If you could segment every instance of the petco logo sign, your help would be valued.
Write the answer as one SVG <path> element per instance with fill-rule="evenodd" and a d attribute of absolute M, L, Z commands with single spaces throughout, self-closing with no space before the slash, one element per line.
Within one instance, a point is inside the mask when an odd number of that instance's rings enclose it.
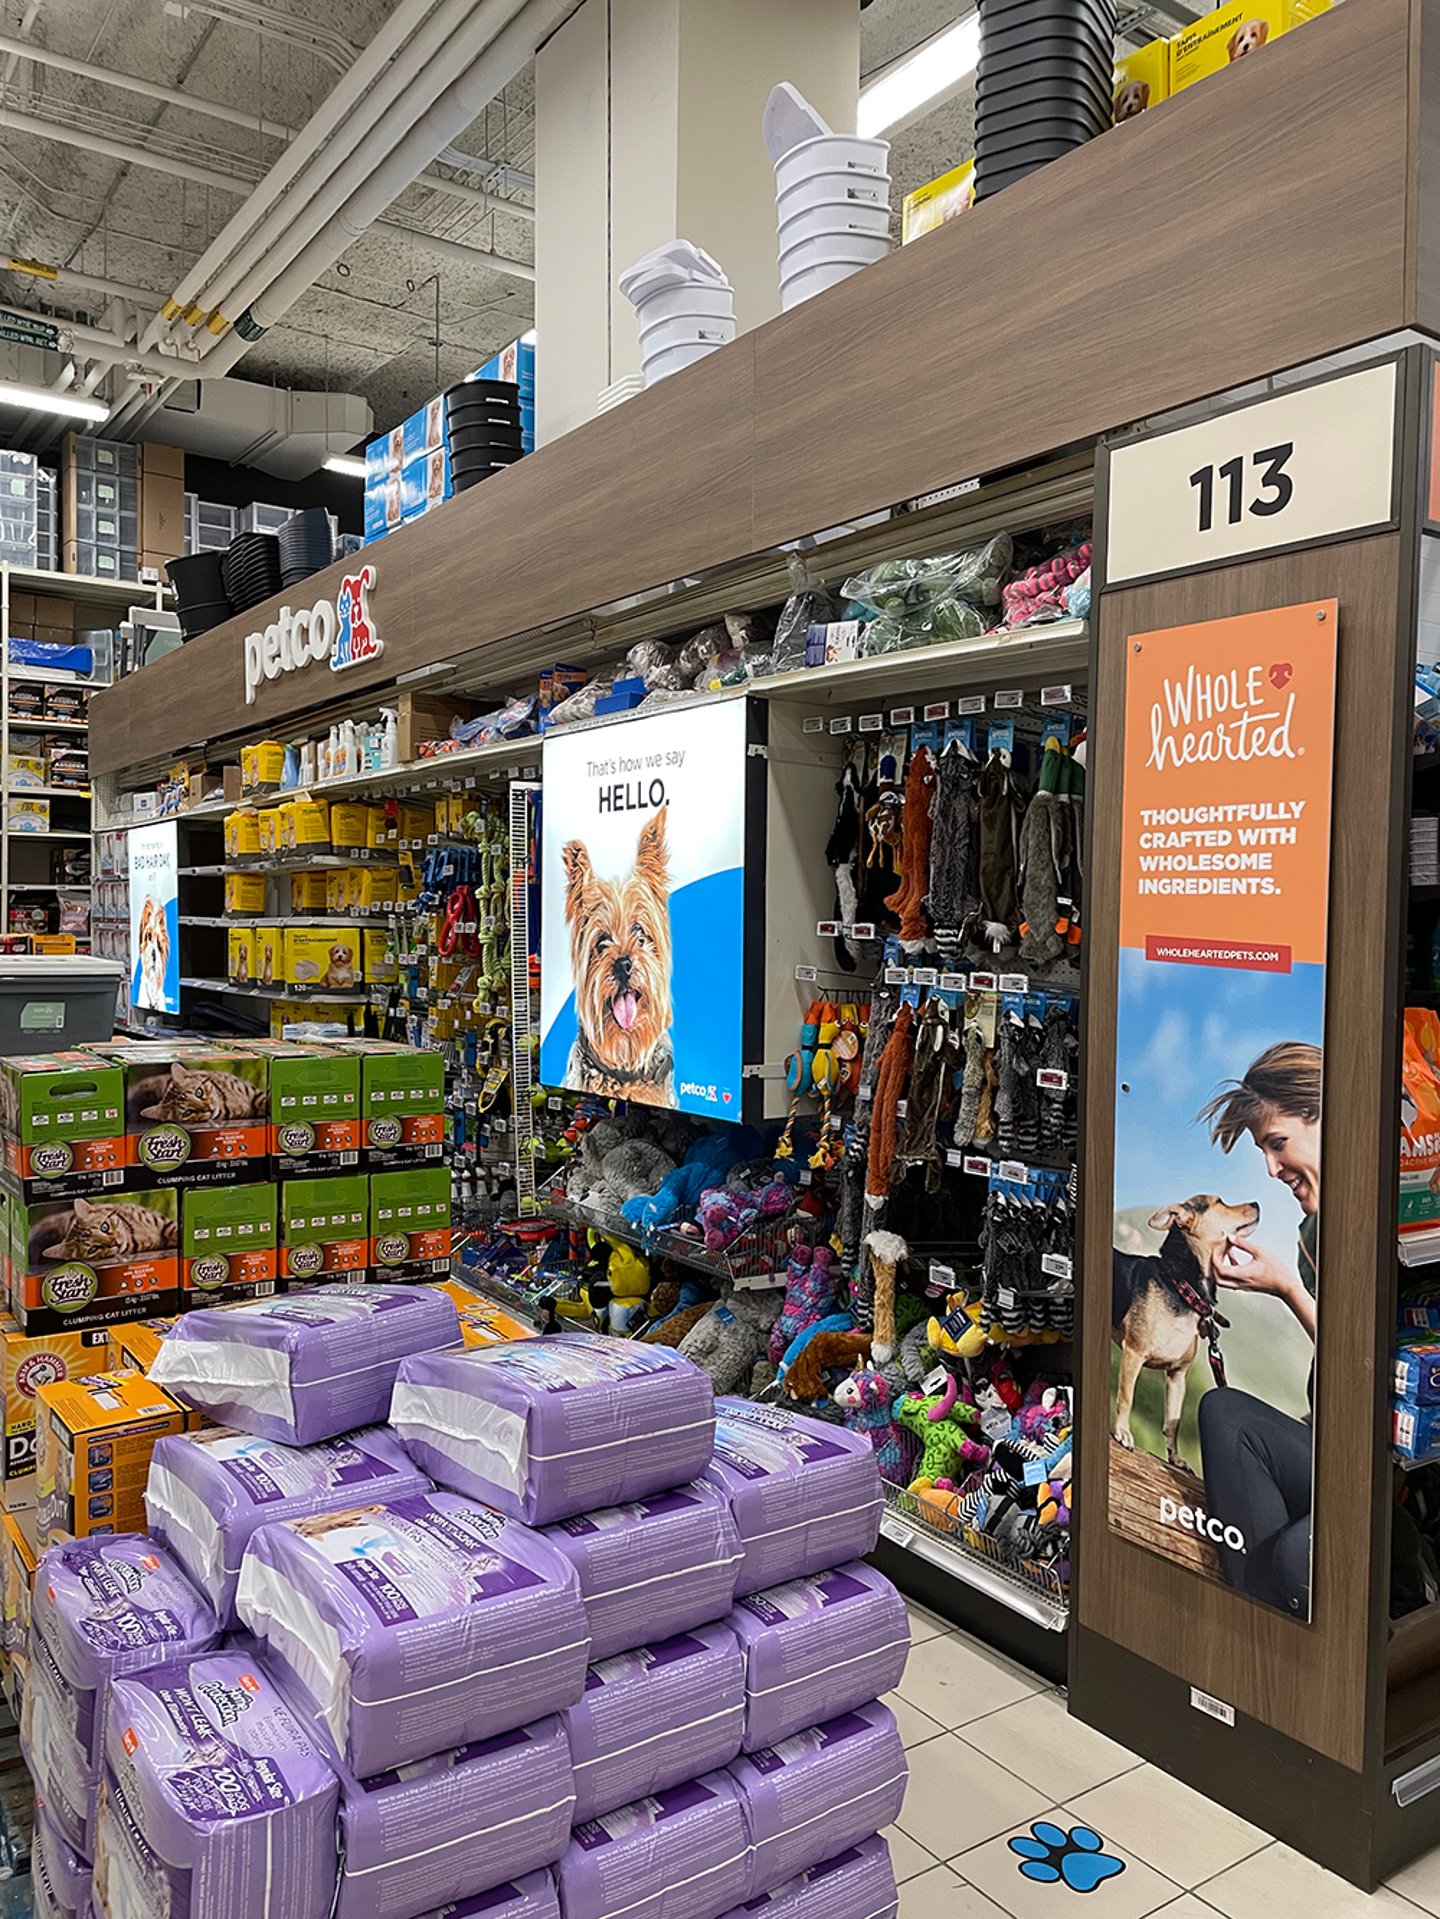
<path fill-rule="evenodd" d="M 376 587 L 376 566 L 366 563 L 356 575 L 344 577 L 334 599 L 317 601 L 310 609 L 293 610 L 283 605 L 274 622 L 244 638 L 245 704 L 252 704 L 263 681 L 276 679 L 283 673 L 297 671 L 328 659 L 331 670 L 336 672 L 377 659 L 384 645 L 376 630 L 366 596 Z"/>

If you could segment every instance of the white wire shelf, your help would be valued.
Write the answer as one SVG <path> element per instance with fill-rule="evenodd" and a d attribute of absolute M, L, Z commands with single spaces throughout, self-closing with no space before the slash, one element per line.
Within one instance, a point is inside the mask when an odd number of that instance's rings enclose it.
<path fill-rule="evenodd" d="M 886 1511 L 881 1523 L 881 1536 L 898 1548 L 915 1553 L 934 1567 L 1047 1630 L 1062 1632 L 1069 1622 L 1068 1590 L 1053 1567 L 1017 1567 L 1004 1560 L 988 1541 L 942 1530 L 924 1515 L 917 1499 L 901 1487 L 885 1484 Z"/>

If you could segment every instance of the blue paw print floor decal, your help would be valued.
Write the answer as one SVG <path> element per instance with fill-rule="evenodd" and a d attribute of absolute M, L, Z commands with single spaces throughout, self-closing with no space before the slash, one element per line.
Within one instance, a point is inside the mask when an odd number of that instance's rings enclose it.
<path fill-rule="evenodd" d="M 1060 1884 L 1077 1893 L 1090 1893 L 1125 1870 L 1125 1862 L 1104 1852 L 1101 1837 L 1085 1826 L 1076 1826 L 1068 1832 L 1048 1821 L 1037 1822 L 1031 1826 L 1032 1837 L 1010 1838 L 1008 1848 L 1020 1858 L 1019 1872 L 1031 1880 L 1048 1884 Z"/>

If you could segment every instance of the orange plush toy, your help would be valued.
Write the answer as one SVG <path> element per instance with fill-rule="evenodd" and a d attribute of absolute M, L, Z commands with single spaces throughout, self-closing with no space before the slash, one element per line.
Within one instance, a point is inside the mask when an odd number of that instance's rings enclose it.
<path fill-rule="evenodd" d="M 872 1339 L 867 1332 L 818 1332 L 811 1337 L 788 1370 L 784 1382 L 786 1394 L 804 1403 L 811 1403 L 828 1396 L 824 1375 L 826 1368 L 844 1367 L 848 1370 L 859 1360 L 869 1359 Z"/>

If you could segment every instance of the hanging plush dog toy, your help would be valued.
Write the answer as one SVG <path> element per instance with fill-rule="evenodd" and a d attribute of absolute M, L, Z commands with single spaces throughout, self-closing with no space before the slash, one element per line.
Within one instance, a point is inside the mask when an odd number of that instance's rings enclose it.
<path fill-rule="evenodd" d="M 865 1238 L 864 1245 L 870 1268 L 870 1288 L 873 1300 L 874 1328 L 872 1359 L 875 1366 L 883 1366 L 893 1358 L 897 1344 L 895 1313 L 895 1295 L 897 1270 L 909 1254 L 908 1243 L 897 1233 L 876 1229 Z"/>

